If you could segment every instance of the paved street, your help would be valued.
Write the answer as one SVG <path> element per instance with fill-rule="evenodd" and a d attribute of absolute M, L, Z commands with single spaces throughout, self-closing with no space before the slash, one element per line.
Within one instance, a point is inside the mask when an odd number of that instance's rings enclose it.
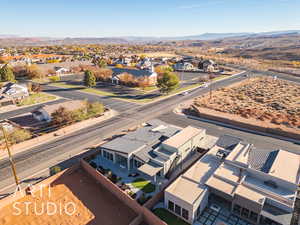
<path fill-rule="evenodd" d="M 24 114 L 30 112 L 31 112 L 36 108 L 43 105 L 50 105 L 63 102 L 67 100 L 68 99 L 62 98 L 61 99 L 57 99 L 57 100 L 45 103 L 37 104 L 32 106 L 26 107 L 25 107 L 18 109 L 3 113 L 0 114 L 0 120 L 1 120 L 17 116 L 18 115 Z"/>
<path fill-rule="evenodd" d="M 46 169 L 57 164 L 63 165 L 61 162 L 74 156 L 91 146 L 99 143 L 104 139 L 118 133 L 123 130 L 153 118 L 158 118 L 176 125 L 185 126 L 189 124 L 206 128 L 208 134 L 212 134 L 216 136 L 226 133 L 238 136 L 243 138 L 251 143 L 255 143 L 257 147 L 266 148 L 280 148 L 290 150 L 296 152 L 300 150 L 300 146 L 294 144 L 289 142 L 241 131 L 223 127 L 208 123 L 189 119 L 173 114 L 172 110 L 178 104 L 202 94 L 206 93 L 210 89 L 206 88 L 199 88 L 184 96 L 177 95 L 149 104 L 140 106 L 136 104 L 119 101 L 114 99 L 97 96 L 94 96 L 105 104 L 110 104 L 121 113 L 117 116 L 106 121 L 70 134 L 48 143 L 42 144 L 25 152 L 15 155 L 14 162 L 15 160 L 19 178 L 23 179 L 35 173 L 44 171 L 36 176 L 48 175 L 50 170 Z M 8 160 L 0 160 L 0 189 L 14 183 Z M 73 96 L 78 96 L 84 100 L 86 94 L 75 91 L 67 91 L 64 89 L 50 89 L 48 91 L 68 98 Z M 246 79 L 242 76 L 236 76 L 213 84 L 213 89 Z M 5 190 L 0 193 L 5 193 Z"/>
<path fill-rule="evenodd" d="M 43 88 L 44 92 L 53 94 L 62 97 L 75 100 L 84 100 L 86 99 L 90 101 L 99 101 L 103 103 L 106 107 L 113 109 L 120 112 L 140 106 L 138 104 L 124 101 L 120 100 L 107 96 L 100 96 L 98 95 L 81 92 L 75 89 L 69 89 L 47 85 L 43 85 Z"/>
<path fill-rule="evenodd" d="M 157 118 L 161 120 L 178 126 L 183 127 L 190 125 L 198 127 L 202 127 L 206 129 L 208 135 L 220 136 L 224 134 L 227 134 L 239 137 L 247 142 L 252 143 L 258 148 L 265 149 L 282 149 L 290 151 L 295 153 L 300 154 L 300 145 L 290 142 L 271 137 L 259 135 L 257 134 L 239 130 L 217 125 L 213 123 L 196 120 L 185 117 L 187 116 L 180 115 L 173 113 L 165 113 Z"/>

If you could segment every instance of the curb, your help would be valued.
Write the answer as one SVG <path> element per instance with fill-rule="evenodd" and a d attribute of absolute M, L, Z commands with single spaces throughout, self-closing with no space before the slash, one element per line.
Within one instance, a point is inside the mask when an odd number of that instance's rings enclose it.
<path fill-rule="evenodd" d="M 176 114 L 185 117 L 195 120 L 212 123 L 218 125 L 225 127 L 243 131 L 245 132 L 252 133 L 264 136 L 266 136 L 278 139 L 295 143 L 300 145 L 300 141 L 299 140 L 286 137 L 263 132 L 254 130 L 253 129 L 249 129 L 236 126 L 230 124 L 226 124 L 218 121 L 202 118 L 200 118 L 193 116 L 183 114 L 181 109 L 175 108 L 172 112 Z"/>

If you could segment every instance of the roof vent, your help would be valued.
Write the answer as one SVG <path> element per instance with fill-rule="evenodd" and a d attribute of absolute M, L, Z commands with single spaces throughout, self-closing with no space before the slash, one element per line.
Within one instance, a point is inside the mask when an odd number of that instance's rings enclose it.
<path fill-rule="evenodd" d="M 217 158 L 221 159 L 225 159 L 229 153 L 228 151 L 224 150 L 220 149 L 222 150 L 218 150 L 218 152 L 216 154 Z"/>

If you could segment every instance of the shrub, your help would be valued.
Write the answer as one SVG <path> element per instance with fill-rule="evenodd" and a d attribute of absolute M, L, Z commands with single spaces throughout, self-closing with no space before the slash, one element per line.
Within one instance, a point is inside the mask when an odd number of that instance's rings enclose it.
<path fill-rule="evenodd" d="M 87 112 L 89 116 L 90 117 L 91 117 L 102 114 L 104 111 L 104 105 L 102 103 L 98 102 L 94 102 L 92 103 L 88 102 L 87 105 Z"/>
<path fill-rule="evenodd" d="M 59 125 L 59 126 L 72 123 L 74 121 L 72 113 L 71 113 L 63 107 L 61 107 L 59 108 L 51 114 L 52 119 L 51 123 L 54 125 Z"/>
<path fill-rule="evenodd" d="M 58 166 L 55 166 L 50 169 L 50 174 L 53 175 L 54 175 L 60 172 L 61 170 L 62 169 Z"/>
<path fill-rule="evenodd" d="M 60 77 L 58 76 L 53 76 L 49 77 L 49 80 L 52 82 L 56 82 L 60 81 Z"/>
<path fill-rule="evenodd" d="M 37 92 L 37 93 L 41 92 L 41 85 L 37 83 L 33 83 L 31 86 L 31 91 L 33 92 Z"/>
<path fill-rule="evenodd" d="M 32 136 L 32 134 L 27 130 L 18 128 L 16 129 L 11 133 L 8 136 L 9 141 L 13 144 L 19 143 L 26 140 L 30 139 Z"/>

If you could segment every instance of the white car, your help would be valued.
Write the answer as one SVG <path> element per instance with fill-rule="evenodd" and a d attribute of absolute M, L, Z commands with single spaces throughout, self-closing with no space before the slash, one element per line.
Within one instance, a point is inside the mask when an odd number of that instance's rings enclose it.
<path fill-rule="evenodd" d="M 206 83 L 201 87 L 206 88 L 209 86 L 208 83 Z"/>
<path fill-rule="evenodd" d="M 215 211 L 218 212 L 221 210 L 221 207 L 215 204 L 212 204 L 210 207 L 210 209 Z"/>
<path fill-rule="evenodd" d="M 180 93 L 181 96 L 184 96 L 189 94 L 189 92 L 185 91 L 187 92 Z"/>

